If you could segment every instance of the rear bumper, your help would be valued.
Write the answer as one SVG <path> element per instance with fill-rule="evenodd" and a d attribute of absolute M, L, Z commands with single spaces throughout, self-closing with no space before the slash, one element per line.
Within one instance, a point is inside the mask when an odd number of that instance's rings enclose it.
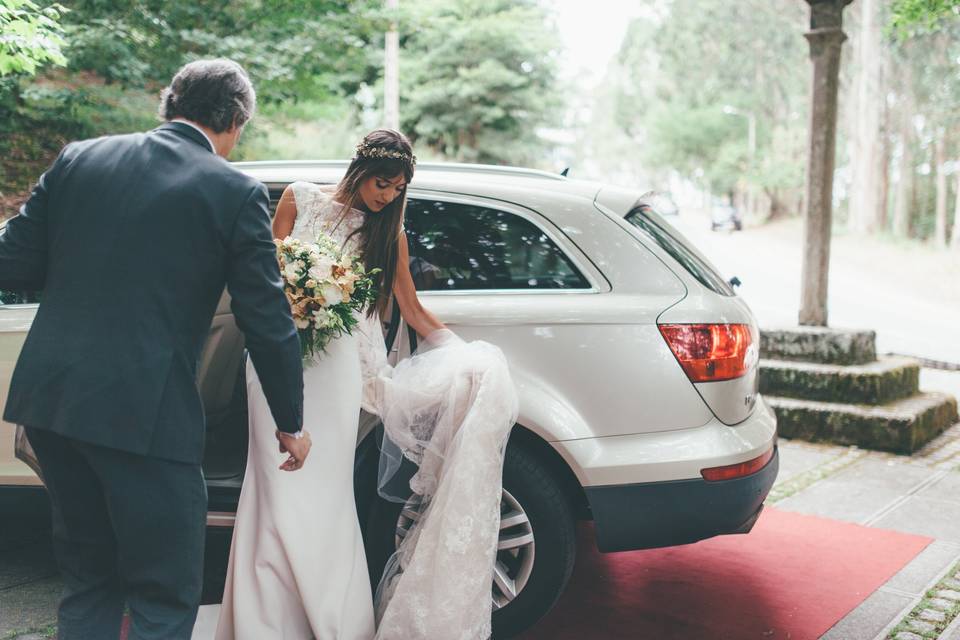
<path fill-rule="evenodd" d="M 763 503 L 775 480 L 779 469 L 779 454 L 775 447 L 773 457 L 761 470 L 749 476 L 720 482 L 708 482 L 702 479 L 692 479 L 624 485 L 585 487 L 594 519 L 598 548 L 603 552 L 621 551 L 687 544 L 718 535 L 749 532 L 763 507 Z"/>

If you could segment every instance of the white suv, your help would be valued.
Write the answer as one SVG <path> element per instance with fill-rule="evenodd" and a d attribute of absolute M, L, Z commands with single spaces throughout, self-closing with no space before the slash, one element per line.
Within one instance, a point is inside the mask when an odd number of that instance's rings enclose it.
<path fill-rule="evenodd" d="M 424 304 L 465 339 L 482 339 L 500 346 L 508 358 L 520 397 L 520 416 L 506 452 L 500 545 L 493 588 L 497 636 L 511 635 L 531 625 L 555 603 L 571 574 L 575 556 L 575 520 L 593 520 L 598 548 L 606 552 L 682 544 L 717 535 L 749 532 L 777 475 L 776 419 L 757 392 L 758 334 L 751 311 L 710 263 L 668 224 L 639 193 L 531 170 L 468 165 L 421 164 L 410 187 L 406 222 L 412 269 Z M 208 419 L 206 470 L 210 499 L 209 525 L 230 527 L 245 465 L 247 431 L 242 362 L 243 344 L 224 298 L 198 368 Z M 361 416 L 354 486 L 373 578 L 416 512 L 381 500 L 375 493 L 378 430 L 375 417 Z M 268 185 L 273 201 L 295 179 L 334 184 L 346 169 L 344 162 L 261 162 L 235 165 Z M 35 310 L 35 304 L 0 305 L 0 389 L 4 395 L 18 351 Z M 0 484 L 39 486 L 36 476 L 12 456 L 13 425 L 0 425 Z M 388 317 L 385 328 L 395 357 L 402 357 L 415 337 Z M 322 424 L 314 428 L 316 442 L 322 445 Z"/>

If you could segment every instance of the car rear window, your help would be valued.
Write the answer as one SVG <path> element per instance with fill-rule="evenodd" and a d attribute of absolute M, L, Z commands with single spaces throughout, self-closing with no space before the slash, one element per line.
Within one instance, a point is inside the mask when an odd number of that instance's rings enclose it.
<path fill-rule="evenodd" d="M 721 295 L 731 296 L 736 294 L 730 284 L 688 246 L 688 241 L 680 235 L 667 224 L 656 219 L 656 215 L 645 205 L 640 205 L 629 212 L 625 219 L 655 242 L 675 260 L 692 276 L 707 288 Z"/>

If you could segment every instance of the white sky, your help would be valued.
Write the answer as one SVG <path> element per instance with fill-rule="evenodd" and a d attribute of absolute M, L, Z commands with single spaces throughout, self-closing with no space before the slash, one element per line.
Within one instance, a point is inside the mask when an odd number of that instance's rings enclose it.
<path fill-rule="evenodd" d="M 576 77 L 594 86 L 602 78 L 609 61 L 619 49 L 630 20 L 650 13 L 650 0 L 545 0 L 544 4 L 554 8 L 561 37 L 565 46 L 563 72 L 566 77 Z"/>

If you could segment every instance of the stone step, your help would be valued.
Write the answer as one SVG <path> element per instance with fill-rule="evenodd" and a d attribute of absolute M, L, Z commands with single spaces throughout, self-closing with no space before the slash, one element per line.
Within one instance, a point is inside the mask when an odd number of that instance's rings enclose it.
<path fill-rule="evenodd" d="M 905 454 L 913 453 L 958 420 L 956 399 L 946 394 L 938 393 L 919 393 L 910 397 L 878 406 L 832 403 L 772 396 L 764 397 L 777 416 L 779 435 L 786 438 L 795 438 L 816 442 L 826 442 Z"/>
<path fill-rule="evenodd" d="M 864 364 L 876 361 L 875 332 L 868 330 L 848 330 L 823 327 L 797 327 L 761 329 L 760 342 L 760 358 L 845 365 Z"/>
<path fill-rule="evenodd" d="M 911 358 L 896 356 L 883 356 L 878 361 L 861 365 L 844 365 L 808 363 L 764 359 L 760 361 L 760 392 L 767 395 L 833 402 L 872 405 L 884 404 L 916 394 L 919 387 L 919 363 Z"/>

